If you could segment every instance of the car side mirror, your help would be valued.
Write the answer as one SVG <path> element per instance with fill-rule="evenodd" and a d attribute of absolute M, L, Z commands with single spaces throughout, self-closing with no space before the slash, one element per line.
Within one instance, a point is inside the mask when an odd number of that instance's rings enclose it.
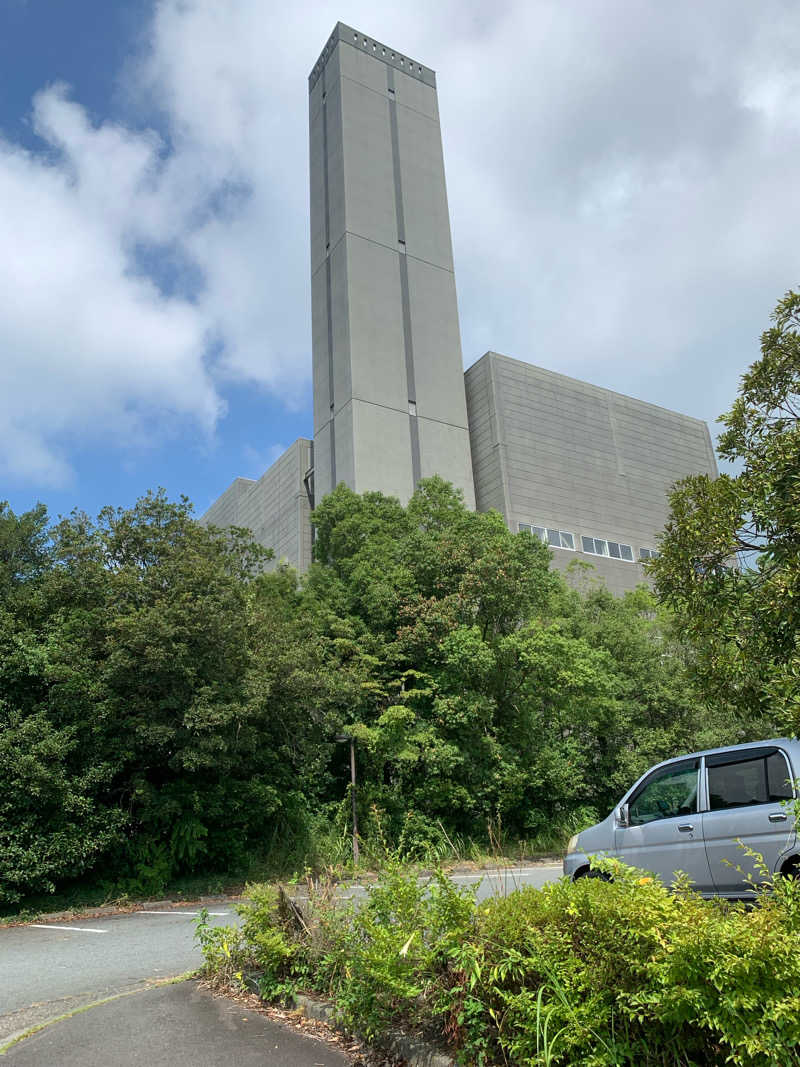
<path fill-rule="evenodd" d="M 629 805 L 626 803 L 622 803 L 619 807 L 616 814 L 617 818 L 618 827 L 625 828 L 630 826 L 630 820 Z"/>

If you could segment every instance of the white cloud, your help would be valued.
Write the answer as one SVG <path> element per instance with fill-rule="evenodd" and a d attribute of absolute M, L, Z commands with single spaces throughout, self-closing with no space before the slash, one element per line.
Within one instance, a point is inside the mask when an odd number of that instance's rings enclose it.
<path fill-rule="evenodd" d="M 213 429 L 221 405 L 203 363 L 208 323 L 198 309 L 179 299 L 165 298 L 150 278 L 132 273 L 128 243 L 147 237 L 150 188 L 158 167 L 156 140 L 110 126 L 92 128 L 80 107 L 68 100 L 64 88 L 51 88 L 37 96 L 34 109 L 35 126 L 54 153 L 39 158 L 0 141 L 0 333 L 0 472 L 5 481 L 62 486 L 70 477 L 68 441 L 131 441 L 143 434 L 163 433 L 167 422 L 187 417 Z"/>
<path fill-rule="evenodd" d="M 253 383 L 293 404 L 306 395 L 310 373 L 308 270 L 306 75 L 339 16 L 437 69 L 466 361 L 490 347 L 710 418 L 727 405 L 775 300 L 797 280 L 792 206 L 800 160 L 800 11 L 779 0 L 642 5 L 636 0 L 588 0 L 577 7 L 557 0 L 376 4 L 354 0 L 345 13 L 328 0 L 286 7 L 255 0 L 158 0 L 145 49 L 122 75 L 136 128 L 93 122 L 63 88 L 45 89 L 36 99 L 33 118 L 44 148 L 37 156 L 0 141 L 0 445 L 4 476 L 32 484 L 64 484 L 75 442 L 152 440 L 190 425 L 213 432 L 227 381 Z M 141 130 L 157 124 L 164 138 Z"/>

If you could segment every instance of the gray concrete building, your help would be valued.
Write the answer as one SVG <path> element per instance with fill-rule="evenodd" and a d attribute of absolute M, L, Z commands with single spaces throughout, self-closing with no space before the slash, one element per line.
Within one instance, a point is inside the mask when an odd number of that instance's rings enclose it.
<path fill-rule="evenodd" d="M 203 523 L 220 527 L 238 526 L 250 529 L 256 542 L 274 550 L 274 558 L 267 568 L 272 569 L 280 563 L 287 563 L 303 573 L 311 564 L 312 536 L 310 520 L 311 504 L 310 473 L 312 466 L 312 441 L 300 438 L 285 451 L 258 480 L 236 478 L 226 491 L 217 498 L 201 519 Z"/>
<path fill-rule="evenodd" d="M 470 508 L 474 503 L 457 304 L 435 75 L 430 68 L 339 22 L 309 76 L 311 253 L 315 471 L 315 489 L 320 499 L 341 481 L 358 492 L 376 488 L 407 502 L 420 478 L 438 473 L 462 490 Z"/>
<path fill-rule="evenodd" d="M 573 559 L 586 561 L 615 594 L 633 588 L 644 578 L 640 562 L 653 552 L 668 514 L 667 494 L 673 482 L 691 473 L 717 473 L 708 427 L 700 421 L 491 351 L 463 371 L 435 74 L 429 67 L 339 22 L 309 76 L 309 112 L 314 442 L 299 440 L 257 481 L 237 478 L 203 517 L 202 521 L 251 527 L 256 539 L 302 572 L 311 562 L 310 508 L 342 481 L 356 491 L 378 490 L 407 502 L 420 478 L 439 474 L 463 491 L 467 506 L 500 511 L 512 531 L 526 529 L 552 546 L 554 564 L 564 570 Z"/>
<path fill-rule="evenodd" d="M 477 510 L 498 509 L 513 532 L 526 528 L 551 546 L 554 565 L 564 570 L 575 558 L 591 564 L 613 593 L 623 593 L 643 580 L 642 562 L 657 549 L 657 535 L 668 519 L 668 487 L 689 473 L 718 473 L 708 427 L 705 422 L 490 351 L 468 369 L 465 376 Z"/>

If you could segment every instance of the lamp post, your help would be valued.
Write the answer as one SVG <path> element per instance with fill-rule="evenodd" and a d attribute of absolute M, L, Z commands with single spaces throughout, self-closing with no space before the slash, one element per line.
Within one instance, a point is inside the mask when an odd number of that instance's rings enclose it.
<path fill-rule="evenodd" d="M 338 742 L 345 742 L 349 741 L 350 749 L 350 771 L 353 826 L 353 857 L 354 867 L 358 867 L 359 859 L 358 828 L 357 823 L 356 798 L 356 778 L 355 747 L 353 737 L 348 735 L 336 735 L 335 740 Z"/>

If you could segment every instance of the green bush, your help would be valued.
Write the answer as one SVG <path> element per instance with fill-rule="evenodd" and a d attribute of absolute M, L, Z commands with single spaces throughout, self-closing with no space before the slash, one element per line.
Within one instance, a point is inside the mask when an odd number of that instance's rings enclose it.
<path fill-rule="evenodd" d="M 780 877 L 749 906 L 703 900 L 679 882 L 671 892 L 637 870 L 613 864 L 613 883 L 592 879 L 553 883 L 540 890 L 528 889 L 477 904 L 472 893 L 455 887 L 440 871 L 424 886 L 412 873 L 393 868 L 359 908 L 317 903 L 301 921 L 270 890 L 252 888 L 253 903 L 244 907 L 242 933 L 214 932 L 218 943 L 205 951 L 209 972 L 231 976 L 230 961 L 219 959 L 219 943 L 236 943 L 237 968 L 256 967 L 264 973 L 263 992 L 275 996 L 300 988 L 332 997 L 344 1024 L 373 1038 L 393 1025 L 413 1026 L 452 1046 L 463 1064 L 541 1064 L 632 1065 L 739 1065 L 745 1067 L 800 1065 L 800 883 Z"/>

